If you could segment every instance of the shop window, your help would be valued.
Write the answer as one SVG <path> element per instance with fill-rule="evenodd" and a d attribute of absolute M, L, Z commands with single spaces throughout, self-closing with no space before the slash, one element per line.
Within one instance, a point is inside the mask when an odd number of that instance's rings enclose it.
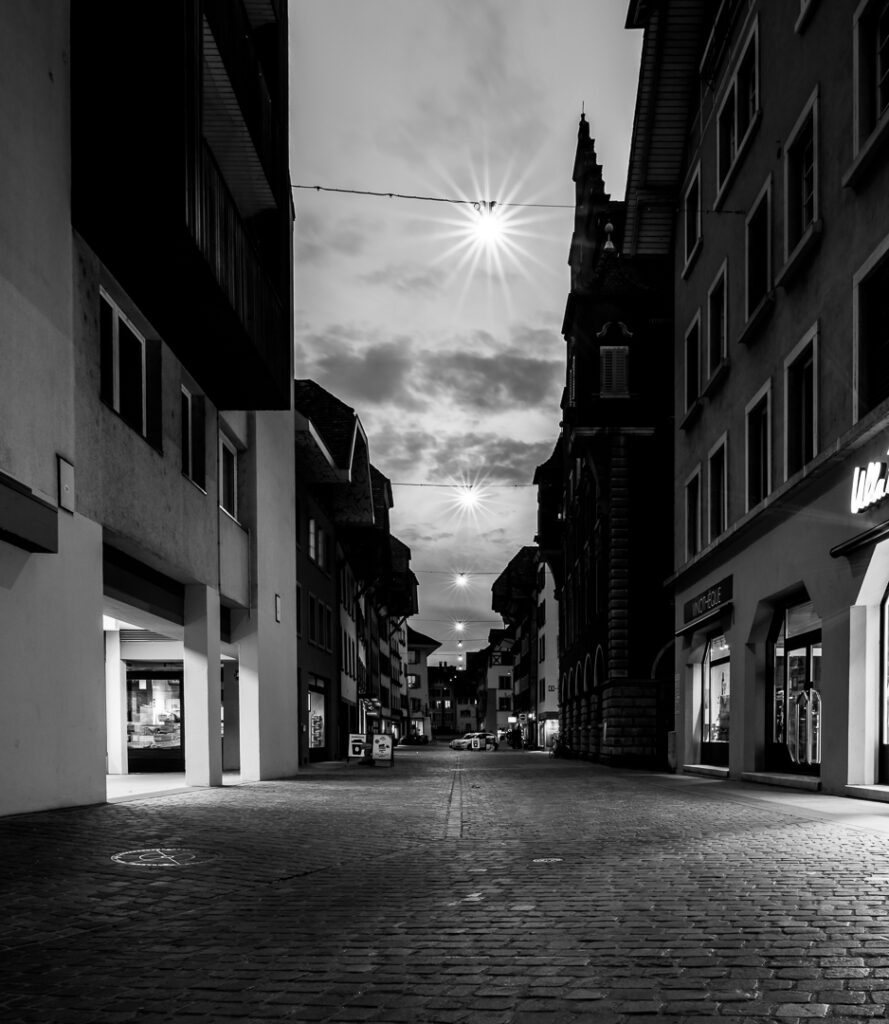
<path fill-rule="evenodd" d="M 857 307 L 858 417 L 862 416 L 889 398 L 889 238 L 876 254 L 854 278 L 853 308 Z"/>
<path fill-rule="evenodd" d="M 813 328 L 785 360 L 785 479 L 789 478 L 804 467 L 815 455 L 817 448 L 816 440 L 817 420 L 816 410 L 817 396 L 816 390 L 817 372 L 817 330 Z"/>
<path fill-rule="evenodd" d="M 696 469 L 685 484 L 686 560 L 697 554 L 701 548 L 701 507 L 700 470 Z"/>
<path fill-rule="evenodd" d="M 700 397 L 701 380 L 700 365 L 700 316 L 699 312 L 686 332 L 684 345 L 685 355 L 685 412 L 689 413 Z"/>
<path fill-rule="evenodd" d="M 716 636 L 708 642 L 702 666 L 701 725 L 702 759 L 705 763 L 728 764 L 728 745 L 730 737 L 731 685 L 730 648 L 724 636 Z"/>
<path fill-rule="evenodd" d="M 135 669 L 127 673 L 127 754 L 129 771 L 184 771 L 184 750 L 182 740 L 183 700 L 182 673 Z"/>
<path fill-rule="evenodd" d="M 147 340 L 120 308 L 105 292 L 101 289 L 99 316 L 100 350 L 100 393 L 102 400 L 120 416 L 122 420 L 158 450 L 162 448 L 160 342 Z"/>
<path fill-rule="evenodd" d="M 772 684 L 770 688 L 769 729 L 767 757 L 769 767 L 775 769 L 818 765 L 821 759 L 821 623 L 810 601 L 783 609 L 776 618 L 777 629 L 772 649 Z"/>
<path fill-rule="evenodd" d="M 709 453 L 709 491 L 708 495 L 709 527 L 709 538 L 711 542 L 724 533 L 727 527 L 728 499 L 727 474 L 727 442 L 724 435 Z"/>
<path fill-rule="evenodd" d="M 771 490 L 771 444 L 770 440 L 771 400 L 771 388 L 768 382 L 748 405 L 746 411 L 746 510 L 748 511 L 764 500 Z"/>
<path fill-rule="evenodd" d="M 308 707 L 309 745 L 310 751 L 319 751 L 326 746 L 326 720 L 325 693 L 321 690 L 310 688 L 308 692 Z M 310 686 L 324 686 L 323 680 L 314 679 Z"/>
<path fill-rule="evenodd" d="M 881 697 L 880 720 L 880 742 L 878 768 L 878 780 L 880 784 L 889 784 L 889 590 L 886 591 L 881 606 Z"/>
<path fill-rule="evenodd" d="M 224 434 L 220 434 L 219 445 L 219 506 L 234 519 L 238 519 L 238 453 L 234 445 Z"/>
<path fill-rule="evenodd" d="M 712 380 L 727 357 L 727 263 L 724 263 L 709 291 L 707 307 L 708 345 L 708 376 Z"/>
<path fill-rule="evenodd" d="M 767 296 L 771 288 L 771 185 L 770 180 L 760 193 L 746 221 L 745 238 L 745 320 L 749 320 Z"/>
<path fill-rule="evenodd" d="M 203 490 L 205 486 L 205 423 L 206 419 L 203 395 L 193 394 L 187 387 L 181 386 L 181 441 L 180 448 L 182 473 Z"/>
<path fill-rule="evenodd" d="M 302 586 L 297 583 L 296 598 L 296 622 L 297 636 L 301 637 L 303 633 L 303 593 Z"/>
<path fill-rule="evenodd" d="M 316 643 L 318 638 L 317 621 L 317 600 L 314 595 L 309 594 L 308 599 L 308 611 L 307 634 L 308 641 L 312 643 Z"/>
<path fill-rule="evenodd" d="M 700 175 L 700 163 L 698 163 L 684 196 L 684 244 L 685 274 L 702 244 L 702 221 Z"/>

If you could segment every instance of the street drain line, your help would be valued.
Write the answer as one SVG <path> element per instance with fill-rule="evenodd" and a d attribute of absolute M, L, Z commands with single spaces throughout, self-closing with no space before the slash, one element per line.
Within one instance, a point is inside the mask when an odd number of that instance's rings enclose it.
<path fill-rule="evenodd" d="M 463 772 L 453 771 L 452 780 L 448 801 L 445 828 L 445 839 L 457 839 L 462 838 L 463 781 Z"/>

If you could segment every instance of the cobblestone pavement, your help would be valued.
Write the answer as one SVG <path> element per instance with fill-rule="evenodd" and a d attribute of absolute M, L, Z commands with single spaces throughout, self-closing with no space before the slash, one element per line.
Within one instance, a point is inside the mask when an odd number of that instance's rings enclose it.
<path fill-rule="evenodd" d="M 257 1021 L 509 1024 L 664 1021 L 837 1021 L 883 1016 L 889 1003 L 889 808 L 857 801 L 758 795 L 762 787 L 626 772 L 520 752 L 454 752 L 442 747 L 398 750 L 395 767 L 315 766 L 294 780 L 194 791 L 101 806 L 0 819 L 3 918 L 0 922 L 0 1021 L 72 1024 Z"/>

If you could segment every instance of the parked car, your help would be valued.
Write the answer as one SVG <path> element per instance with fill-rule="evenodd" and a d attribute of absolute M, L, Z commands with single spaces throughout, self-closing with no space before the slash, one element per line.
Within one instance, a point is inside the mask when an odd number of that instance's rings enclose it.
<path fill-rule="evenodd" d="M 472 740 L 484 738 L 484 748 L 497 750 L 499 743 L 498 739 L 495 734 L 488 732 L 470 732 L 461 737 L 456 738 L 450 741 L 449 745 L 451 749 L 460 750 L 474 749 Z"/>

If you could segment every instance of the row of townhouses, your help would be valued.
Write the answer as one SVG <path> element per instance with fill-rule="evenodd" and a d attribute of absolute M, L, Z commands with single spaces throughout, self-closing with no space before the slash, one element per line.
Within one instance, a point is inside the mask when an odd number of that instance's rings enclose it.
<path fill-rule="evenodd" d="M 641 66 L 624 201 L 611 201 L 586 120 L 581 118 L 574 168 L 577 213 L 569 254 L 571 284 L 562 328 L 567 354 L 560 429 L 550 460 L 538 467 L 538 554 L 553 571 L 559 611 L 558 727 L 575 754 L 612 764 L 644 765 L 889 800 L 889 80 L 889 2 L 885 0 L 721 0 L 631 0 L 626 29 L 642 32 Z"/>
<path fill-rule="evenodd" d="M 0 16 L 0 130 L 5 158 L 0 163 L 0 625 L 2 720 L 0 814 L 105 801 L 107 772 L 182 770 L 188 784 L 219 785 L 227 768 L 250 780 L 291 775 L 311 759 L 344 757 L 350 733 L 420 731 L 408 693 L 408 617 L 418 607 L 409 549 L 390 534 L 391 486 L 370 461 L 368 442 L 356 413 L 311 381 L 293 380 L 292 205 L 288 164 L 288 41 L 286 4 L 279 0 L 186 0 L 169 6 L 76 0 L 49 4 L 12 0 Z"/>

